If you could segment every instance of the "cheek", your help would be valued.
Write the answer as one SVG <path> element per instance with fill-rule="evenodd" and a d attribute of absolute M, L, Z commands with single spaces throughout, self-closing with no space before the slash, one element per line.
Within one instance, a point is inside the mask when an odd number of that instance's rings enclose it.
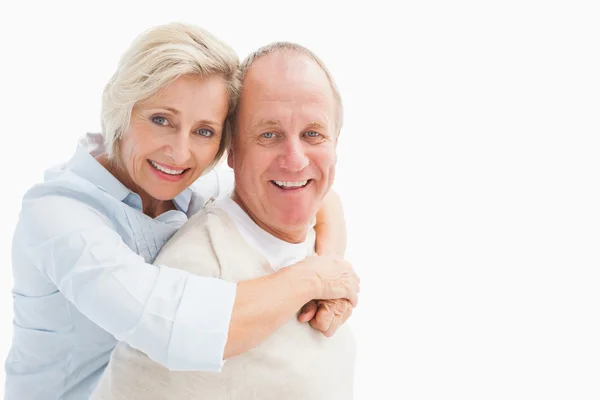
<path fill-rule="evenodd" d="M 207 170 L 207 169 L 214 161 L 219 149 L 220 141 L 217 140 L 208 142 L 204 138 L 204 143 L 200 140 L 194 144 L 191 150 L 191 158 L 190 162 L 194 169 L 194 174 L 191 179 L 195 180 Z M 195 138 L 192 140 L 201 139 L 199 138 Z"/>
<path fill-rule="evenodd" d="M 131 137 L 127 137 L 123 136 L 118 145 L 119 145 L 118 153 L 120 160 L 121 165 L 126 166 L 129 170 L 135 157 L 136 159 L 135 152 L 135 143 Z"/>
<path fill-rule="evenodd" d="M 331 149 L 327 148 L 328 149 L 322 149 L 314 154 L 313 159 L 318 169 L 325 175 L 334 173 L 336 162 L 337 164 L 337 156 L 335 148 Z"/>
<path fill-rule="evenodd" d="M 148 150 L 154 146 L 155 141 L 152 134 L 136 127 L 136 129 L 131 129 L 122 136 L 121 143 L 122 155 L 124 160 L 129 163 L 138 161 L 141 158 L 147 155 Z"/>
<path fill-rule="evenodd" d="M 265 191 L 267 190 L 265 184 L 269 184 L 266 180 L 269 175 L 269 171 L 277 171 L 272 166 L 268 151 L 249 151 L 247 150 L 242 153 L 236 153 L 234 166 L 234 170 L 236 175 L 236 187 L 247 195 L 247 201 L 254 202 L 260 202 L 264 201 Z"/>
<path fill-rule="evenodd" d="M 199 142 L 194 144 L 193 153 L 199 166 L 206 166 L 211 163 L 214 159 L 219 150 L 220 144 L 219 140 L 206 141 L 202 142 L 200 138 L 193 138 Z"/>
<path fill-rule="evenodd" d="M 127 152 L 122 155 L 126 166 L 127 165 L 134 170 L 140 170 L 141 164 L 144 160 L 144 150 L 139 142 L 131 142 L 127 148 Z"/>
<path fill-rule="evenodd" d="M 247 150 L 243 153 L 238 166 L 244 173 L 252 176 L 256 179 L 260 179 L 262 174 L 272 168 L 276 167 L 276 154 L 268 149 L 262 148 Z"/>

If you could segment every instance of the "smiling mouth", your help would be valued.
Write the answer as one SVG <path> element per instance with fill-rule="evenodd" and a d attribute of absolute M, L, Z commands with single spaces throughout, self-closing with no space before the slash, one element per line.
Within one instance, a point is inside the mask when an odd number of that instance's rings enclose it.
<path fill-rule="evenodd" d="M 270 182 L 274 185 L 281 189 L 286 190 L 294 190 L 301 189 L 305 187 L 312 182 L 312 178 L 307 180 L 299 181 L 281 181 L 271 180 Z"/>
<path fill-rule="evenodd" d="M 156 170 L 165 174 L 176 177 L 182 175 L 189 170 L 189 168 L 183 169 L 170 169 L 163 166 L 151 160 L 148 160 L 148 163 Z"/>

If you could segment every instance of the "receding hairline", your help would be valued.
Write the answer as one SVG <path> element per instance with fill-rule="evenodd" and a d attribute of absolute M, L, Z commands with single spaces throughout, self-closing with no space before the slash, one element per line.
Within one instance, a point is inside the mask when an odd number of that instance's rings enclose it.
<path fill-rule="evenodd" d="M 305 47 L 295 43 L 281 41 L 283 42 L 274 42 L 262 47 L 251 53 L 244 59 L 240 65 L 240 80 L 243 82 L 250 68 L 257 60 L 273 54 L 294 54 L 304 56 L 313 61 L 325 72 L 329 81 L 331 77 L 322 60 L 314 53 Z"/>
<path fill-rule="evenodd" d="M 291 42 L 279 41 L 281 42 L 274 42 L 262 47 L 251 53 L 244 59 L 240 65 L 240 78 L 242 90 L 242 95 L 246 77 L 253 64 L 258 60 L 266 56 L 279 53 L 291 53 L 306 57 L 316 63 L 319 68 L 324 72 L 332 92 L 336 109 L 336 115 L 335 117 L 338 134 L 341 129 L 343 122 L 343 106 L 340 93 L 330 72 L 321 59 L 313 52 L 304 46 Z M 237 120 L 237 115 L 240 109 L 240 102 L 238 102 L 233 113 L 233 121 Z"/>

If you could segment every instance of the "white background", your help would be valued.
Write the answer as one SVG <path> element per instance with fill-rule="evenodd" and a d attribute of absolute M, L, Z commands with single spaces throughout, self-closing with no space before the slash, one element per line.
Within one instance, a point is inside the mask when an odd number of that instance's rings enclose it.
<path fill-rule="evenodd" d="M 339 147 L 338 179 L 334 187 L 343 197 L 349 230 L 348 257 L 362 277 L 361 301 L 351 321 L 358 340 L 356 399 L 600 399 L 600 261 L 599 127 L 600 123 L 600 16 L 592 1 L 438 1 L 390 2 L 266 1 L 122 1 L 13 3 L 3 6 L 0 23 L 1 59 L 3 221 L 0 225 L 0 358 L 4 359 L 11 340 L 11 291 L 10 242 L 24 190 L 41 179 L 44 168 L 71 157 L 78 137 L 87 131 L 98 131 L 101 91 L 133 37 L 150 26 L 172 21 L 195 22 L 232 44 L 241 56 L 273 40 L 294 40 L 314 50 L 328 64 L 340 87 L 347 113 Z"/>

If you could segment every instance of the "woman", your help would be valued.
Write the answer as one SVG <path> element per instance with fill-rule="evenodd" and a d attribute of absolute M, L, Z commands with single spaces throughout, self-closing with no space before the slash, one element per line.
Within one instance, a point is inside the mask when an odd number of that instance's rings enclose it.
<path fill-rule="evenodd" d="M 291 310 L 298 310 L 310 299 L 349 298 L 355 305 L 359 282 L 348 264 L 334 257 L 312 257 L 271 276 L 237 283 L 191 275 L 183 270 L 150 265 L 161 247 L 208 197 L 226 195 L 225 178 L 200 179 L 199 184 L 209 190 L 198 192 L 191 184 L 218 161 L 229 144 L 229 111 L 236 102 L 239 86 L 237 74 L 238 60 L 232 49 L 202 29 L 179 24 L 172 24 L 149 30 L 134 41 L 104 91 L 102 117 L 104 149 L 90 150 L 81 145 L 67 165 L 47 172 L 45 181 L 27 191 L 13 241 L 14 307 L 14 340 L 6 364 L 6 399 L 82 399 L 90 396 L 118 339 L 129 344 L 171 370 L 219 371 L 223 360 L 246 351 L 251 343 L 275 331 Z M 340 225 L 334 199 L 321 214 L 320 226 Z M 332 252 L 339 246 L 334 239 L 317 244 Z M 317 231 L 318 243 L 331 235 Z"/>

